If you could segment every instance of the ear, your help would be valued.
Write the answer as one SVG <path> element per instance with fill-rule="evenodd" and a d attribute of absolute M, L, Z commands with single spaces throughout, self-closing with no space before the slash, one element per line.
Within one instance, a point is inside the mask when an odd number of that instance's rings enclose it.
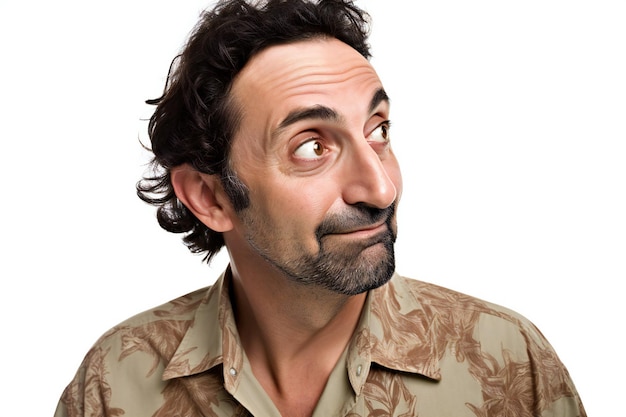
<path fill-rule="evenodd" d="M 231 230 L 233 226 L 231 215 L 233 212 L 229 201 L 224 192 L 220 181 L 218 175 L 210 175 L 199 172 L 187 164 L 171 168 L 170 174 L 172 186 L 178 199 L 203 223 L 211 229 L 217 232 L 225 232 Z"/>

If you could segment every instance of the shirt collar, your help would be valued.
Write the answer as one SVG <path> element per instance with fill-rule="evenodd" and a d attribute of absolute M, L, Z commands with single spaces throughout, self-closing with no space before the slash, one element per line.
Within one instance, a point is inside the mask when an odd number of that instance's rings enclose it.
<path fill-rule="evenodd" d="M 372 291 L 368 294 L 359 325 L 349 347 L 347 367 L 350 381 L 356 393 L 360 394 L 372 364 L 373 363 L 391 370 L 422 375 L 434 381 L 441 378 L 435 337 L 428 330 L 428 321 L 426 313 L 417 299 L 407 286 L 406 279 L 395 273 L 391 280 L 383 286 Z"/>
<path fill-rule="evenodd" d="M 406 279 L 395 274 L 387 284 L 369 292 L 359 323 L 348 349 L 347 368 L 351 385 L 357 394 L 361 393 L 372 363 L 396 371 L 419 374 L 434 380 L 440 380 L 437 347 L 427 325 L 426 313 L 406 284 Z M 163 373 L 163 380 L 197 374 L 222 364 L 226 389 L 235 389 L 238 381 L 237 374 L 243 367 L 243 352 L 236 327 L 229 295 L 230 273 L 228 268 L 208 291 L 197 309 L 192 323 Z"/>
<path fill-rule="evenodd" d="M 192 323 L 186 332 L 177 349 L 163 373 L 163 380 L 171 379 L 201 373 L 221 364 L 223 368 L 225 387 L 234 389 L 237 383 L 237 370 L 242 370 L 243 354 L 236 327 L 229 295 L 230 277 L 230 269 L 227 269 L 209 289 L 197 309 Z"/>

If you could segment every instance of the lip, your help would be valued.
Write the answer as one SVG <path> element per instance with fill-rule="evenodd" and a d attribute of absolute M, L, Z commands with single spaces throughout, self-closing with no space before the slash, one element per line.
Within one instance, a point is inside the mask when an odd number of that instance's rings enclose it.
<path fill-rule="evenodd" d="M 383 232 L 387 229 L 387 225 L 385 221 L 363 228 L 345 231 L 345 232 L 335 234 L 341 236 L 354 237 L 360 237 L 364 238 L 374 236 Z"/>

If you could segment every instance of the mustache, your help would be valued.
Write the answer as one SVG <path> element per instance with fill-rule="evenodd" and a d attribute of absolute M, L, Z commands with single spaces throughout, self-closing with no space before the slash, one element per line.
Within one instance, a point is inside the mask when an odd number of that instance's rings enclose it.
<path fill-rule="evenodd" d="M 327 216 L 316 229 L 316 236 L 319 241 L 324 235 L 333 234 L 345 233 L 349 231 L 366 228 L 372 225 L 380 222 L 384 220 L 389 225 L 396 211 L 396 201 L 391 205 L 383 209 L 372 207 L 361 203 L 353 205 L 347 210 L 340 213 Z"/>

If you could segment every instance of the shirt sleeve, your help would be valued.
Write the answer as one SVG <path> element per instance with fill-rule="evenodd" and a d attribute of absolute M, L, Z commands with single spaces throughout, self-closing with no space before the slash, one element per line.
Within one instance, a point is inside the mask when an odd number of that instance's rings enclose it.
<path fill-rule="evenodd" d="M 57 406 L 54 417 L 112 417 L 124 415 L 124 410 L 110 407 L 111 390 L 105 378 L 106 372 L 106 361 L 110 349 L 97 345 L 89 351 L 69 385 L 65 389 Z"/>

